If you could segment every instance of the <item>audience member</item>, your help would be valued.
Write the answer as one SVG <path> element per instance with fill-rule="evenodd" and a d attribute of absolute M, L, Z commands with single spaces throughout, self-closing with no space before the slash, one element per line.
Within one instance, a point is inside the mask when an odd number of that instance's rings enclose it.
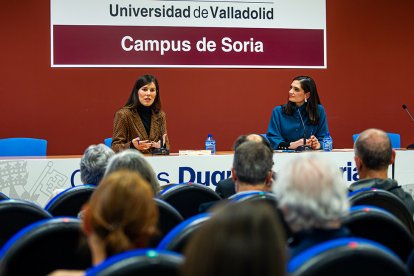
<path fill-rule="evenodd" d="M 149 163 L 145 159 L 144 155 L 138 151 L 129 149 L 116 154 L 109 160 L 105 174 L 106 175 L 115 171 L 121 170 L 125 169 L 137 172 L 150 184 L 152 188 L 155 195 L 157 195 L 160 190 L 160 186 L 153 169 Z"/>
<path fill-rule="evenodd" d="M 88 244 L 92 254 L 92 261 L 93 265 L 97 265 L 109 257 L 128 250 L 147 247 L 151 238 L 157 231 L 156 227 L 158 219 L 158 210 L 153 199 L 154 195 L 151 188 L 145 180 L 135 172 L 125 170 L 112 173 L 104 177 L 100 184 L 92 195 L 89 203 L 84 209 L 84 215 L 82 223 L 83 231 L 87 237 Z M 51 275 L 83 275 L 83 271 L 70 271 L 58 270 Z"/>
<path fill-rule="evenodd" d="M 227 198 L 236 193 L 235 186 L 235 184 L 232 178 L 229 178 L 222 180 L 218 183 L 217 183 L 215 191 L 219 195 L 223 198 Z M 233 148 L 235 151 L 237 147 L 243 143 L 247 141 L 252 141 L 260 143 L 262 143 L 267 146 L 268 146 L 271 151 L 273 151 L 270 144 L 267 140 L 267 139 L 260 135 L 256 134 L 250 134 L 246 135 L 242 135 L 238 137 L 234 143 Z"/>
<path fill-rule="evenodd" d="M 290 246 L 290 251 L 292 258 L 304 250 L 322 242 L 332 239 L 349 236 L 349 231 L 341 225 L 341 216 L 347 214 L 349 207 L 349 202 L 347 196 L 347 185 L 343 179 L 339 169 L 333 163 L 317 154 L 307 154 L 299 156 L 291 161 L 282 169 L 278 175 L 277 185 L 273 185 L 273 191 L 278 199 L 280 208 L 288 225 L 293 233 L 293 240 Z"/>
<path fill-rule="evenodd" d="M 275 216 L 271 207 L 265 204 L 244 202 L 225 206 L 218 210 L 190 239 L 185 251 L 186 260 L 182 268 L 182 276 L 226 276 L 230 275 L 245 276 L 259 275 L 262 276 L 274 276 L 286 274 L 286 245 L 283 228 Z"/>
<path fill-rule="evenodd" d="M 354 150 L 355 156 L 354 158 L 360 179 L 349 186 L 349 191 L 355 191 L 364 188 L 374 188 L 386 190 L 394 194 L 404 202 L 412 215 L 414 214 L 414 201 L 411 195 L 403 190 L 396 180 L 388 178 L 388 166 L 394 163 L 396 152 L 392 149 L 391 142 L 388 136 L 384 131 L 377 129 L 367 129 L 359 135 L 354 145 Z"/>
<path fill-rule="evenodd" d="M 105 173 L 105 172 L 109 158 L 115 154 L 112 149 L 103 144 L 99 144 L 97 145 L 92 145 L 87 148 L 84 153 L 81 159 L 80 166 L 81 181 L 85 184 L 91 184 L 98 185 Z"/>
<path fill-rule="evenodd" d="M 237 193 L 251 190 L 270 191 L 273 182 L 272 177 L 273 173 L 272 169 L 273 165 L 273 152 L 266 146 L 264 144 L 251 141 L 247 141 L 238 146 L 234 154 L 232 173 L 232 178 L 235 183 L 236 191 Z"/>
<path fill-rule="evenodd" d="M 143 75 L 135 82 L 129 97 L 124 107 L 116 112 L 114 121 L 112 147 L 115 152 L 131 148 L 141 151 L 143 153 L 151 153 L 156 148 L 160 148 L 162 139 L 165 143 L 165 147 L 169 148 L 169 143 L 167 135 L 167 127 L 166 116 L 164 112 L 161 108 L 161 102 L 159 85 L 155 76 L 149 75 Z"/>
<path fill-rule="evenodd" d="M 96 145 L 91 145 L 85 150 L 80 162 L 80 175 L 82 183 L 92 185 L 98 185 L 100 181 L 103 177 L 105 173 L 106 167 L 109 160 L 114 154 L 112 149 L 103 144 Z M 59 194 L 68 188 L 60 188 L 53 191 L 49 201 Z"/>
<path fill-rule="evenodd" d="M 315 81 L 311 77 L 305 76 L 297 76 L 292 81 L 288 95 L 288 103 L 274 108 L 268 126 L 267 136 L 274 149 L 295 149 L 303 144 L 303 138 L 304 130 L 302 126 L 302 121 L 306 129 L 306 144 L 315 150 L 320 149 L 320 142 L 323 138 L 328 130 L 326 114 L 319 97 Z"/>

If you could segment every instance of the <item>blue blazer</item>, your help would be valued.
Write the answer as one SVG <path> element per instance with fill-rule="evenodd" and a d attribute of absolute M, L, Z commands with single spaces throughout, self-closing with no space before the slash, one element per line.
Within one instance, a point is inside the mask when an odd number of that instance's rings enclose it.
<path fill-rule="evenodd" d="M 274 149 L 278 149 L 279 144 L 283 142 L 293 142 L 303 138 L 304 129 L 297 111 L 290 115 L 282 113 L 282 106 L 278 106 L 273 109 L 270 121 L 268 126 L 267 137 Z M 321 142 L 328 130 L 326 114 L 323 106 L 318 104 L 318 110 L 320 118 L 318 125 L 312 125 L 306 112 L 306 104 L 305 104 L 298 108 L 300 112 L 305 125 L 306 133 L 306 139 L 313 135 Z"/>

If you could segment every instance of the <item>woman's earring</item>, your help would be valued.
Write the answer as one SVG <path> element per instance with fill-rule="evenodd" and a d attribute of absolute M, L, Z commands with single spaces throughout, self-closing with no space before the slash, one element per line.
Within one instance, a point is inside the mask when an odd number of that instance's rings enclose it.
<path fill-rule="evenodd" d="M 305 104 L 307 102 L 307 98 L 305 96 Z"/>

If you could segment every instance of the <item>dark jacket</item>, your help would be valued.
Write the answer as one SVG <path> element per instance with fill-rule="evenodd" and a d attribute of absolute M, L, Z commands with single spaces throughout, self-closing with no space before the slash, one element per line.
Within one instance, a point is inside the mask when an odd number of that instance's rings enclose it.
<path fill-rule="evenodd" d="M 235 194 L 236 193 L 235 188 L 235 184 L 232 179 L 233 178 L 230 178 L 222 180 L 221 181 L 217 183 L 215 191 L 217 194 L 223 198 L 227 198 Z"/>
<path fill-rule="evenodd" d="M 289 252 L 291 259 L 306 250 L 319 244 L 330 240 L 352 236 L 348 228 L 343 226 L 338 229 L 315 229 L 303 231 L 298 232 L 293 234 L 293 238 L 289 245 Z"/>
<path fill-rule="evenodd" d="M 380 189 L 388 191 L 392 193 L 402 200 L 408 208 L 411 214 L 414 215 L 414 201 L 411 195 L 405 191 L 399 186 L 397 181 L 389 178 L 385 179 L 375 178 L 371 178 L 369 179 L 362 179 L 355 182 L 350 185 L 349 190 L 352 192 L 364 188 L 373 188 Z"/>

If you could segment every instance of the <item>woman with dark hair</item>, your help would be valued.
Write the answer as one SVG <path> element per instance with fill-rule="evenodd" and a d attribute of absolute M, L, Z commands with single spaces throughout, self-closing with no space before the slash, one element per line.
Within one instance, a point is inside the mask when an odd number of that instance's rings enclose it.
<path fill-rule="evenodd" d="M 288 96 L 288 103 L 274 108 L 272 114 L 268 127 L 267 138 L 275 149 L 295 149 L 304 144 L 304 133 L 306 137 L 306 144 L 315 150 L 320 149 L 321 145 L 319 141 L 323 138 L 328 131 L 327 119 L 324 108 L 321 104 L 315 82 L 311 77 L 305 76 L 299 76 L 294 78 L 291 84 Z"/>
<path fill-rule="evenodd" d="M 160 148 L 162 142 L 169 149 L 169 142 L 167 136 L 167 127 L 165 114 L 161 108 L 161 103 L 158 80 L 152 75 L 142 75 L 135 83 L 128 99 L 124 107 L 117 111 L 115 115 L 113 132 L 112 149 L 117 152 L 130 148 L 134 148 L 144 153 L 151 153 L 154 148 Z"/>
<path fill-rule="evenodd" d="M 182 268 L 182 276 L 226 276 L 230 275 L 247 276 L 255 275 L 268 276 L 275 276 L 286 275 L 287 248 L 284 230 L 273 208 L 262 202 L 241 202 L 224 206 L 220 206 L 209 220 L 191 237 L 185 250 L 185 261 Z"/>

